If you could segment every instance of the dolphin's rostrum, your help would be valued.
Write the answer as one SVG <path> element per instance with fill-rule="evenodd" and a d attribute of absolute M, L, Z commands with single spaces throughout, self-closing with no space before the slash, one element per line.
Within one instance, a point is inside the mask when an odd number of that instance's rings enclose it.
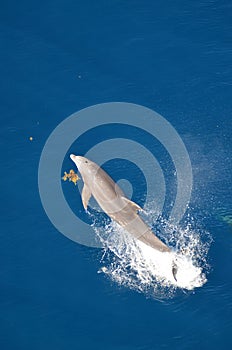
<path fill-rule="evenodd" d="M 105 213 L 125 229 L 129 233 L 147 245 L 161 252 L 171 252 L 171 249 L 158 238 L 138 214 L 138 211 L 143 209 L 140 206 L 128 199 L 120 188 L 107 173 L 94 162 L 84 157 L 71 154 L 70 157 L 76 165 L 82 177 L 84 184 L 82 192 L 82 202 L 86 211 L 91 194 Z M 172 267 L 172 271 L 175 281 L 176 279 L 177 268 L 175 264 Z"/>

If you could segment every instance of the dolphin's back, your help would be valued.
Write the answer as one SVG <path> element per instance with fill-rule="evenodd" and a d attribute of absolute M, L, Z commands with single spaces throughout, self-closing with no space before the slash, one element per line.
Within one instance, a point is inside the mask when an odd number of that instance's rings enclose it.
<path fill-rule="evenodd" d="M 155 235 L 147 224 L 141 218 L 138 213 L 138 205 L 128 200 L 123 192 L 120 188 L 114 181 L 103 169 L 99 168 L 95 176 L 95 183 L 94 188 L 92 193 L 94 197 L 103 210 L 115 221 L 123 227 L 128 232 L 134 237 L 145 243 L 153 248 L 163 252 L 169 252 L 170 248 L 166 245 Z"/>
<path fill-rule="evenodd" d="M 130 233 L 132 236 L 155 249 L 164 252 L 170 252 L 170 248 L 166 245 L 155 235 L 147 224 L 146 224 L 135 210 L 130 208 L 130 203 L 123 210 L 113 214 L 111 217 L 123 227 L 124 227 L 126 231 Z"/>

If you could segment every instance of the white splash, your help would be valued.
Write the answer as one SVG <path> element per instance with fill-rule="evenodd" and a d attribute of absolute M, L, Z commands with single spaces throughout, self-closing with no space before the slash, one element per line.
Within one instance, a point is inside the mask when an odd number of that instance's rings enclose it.
<path fill-rule="evenodd" d="M 179 253 L 174 252 L 168 253 L 162 253 L 135 239 L 117 224 L 113 222 L 102 230 L 93 226 L 104 245 L 104 253 L 102 259 L 103 267 L 98 271 L 104 273 L 119 284 L 128 286 L 128 287 L 162 299 L 172 297 L 177 289 L 192 290 L 197 287 L 201 287 L 207 280 L 203 270 L 206 270 L 206 257 L 208 250 L 208 244 L 203 244 L 200 239 L 200 235 L 192 230 L 188 226 L 185 230 L 174 227 L 166 222 L 163 226 L 167 242 L 171 242 L 175 241 Z M 173 269 L 174 263 L 177 268 L 176 281 L 173 275 Z"/>

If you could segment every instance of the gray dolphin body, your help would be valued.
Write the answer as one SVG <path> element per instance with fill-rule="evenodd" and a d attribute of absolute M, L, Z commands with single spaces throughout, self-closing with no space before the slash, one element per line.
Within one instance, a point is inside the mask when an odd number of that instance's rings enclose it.
<path fill-rule="evenodd" d="M 141 218 L 138 214 L 138 211 L 142 209 L 135 203 L 126 198 L 124 193 L 108 174 L 95 163 L 85 157 L 77 156 L 71 154 L 70 157 L 76 165 L 83 179 L 84 185 L 82 192 L 82 203 L 86 211 L 91 194 L 105 213 L 125 229 L 130 234 L 152 248 L 162 252 L 171 252 L 170 248 L 165 244 L 153 233 L 149 227 Z M 173 275 L 176 280 L 176 276 L 175 265 Z"/>

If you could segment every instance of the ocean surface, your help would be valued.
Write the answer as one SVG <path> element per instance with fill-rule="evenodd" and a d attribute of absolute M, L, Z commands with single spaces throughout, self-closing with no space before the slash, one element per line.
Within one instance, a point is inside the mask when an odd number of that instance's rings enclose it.
<path fill-rule="evenodd" d="M 0 312 L 0 350 L 48 350 L 97 349 L 120 350 L 197 349 L 231 349 L 232 313 L 232 156 L 232 47 L 231 43 L 232 23 L 232 5 L 230 0 L 181 1 L 128 1 L 117 0 L 83 1 L 76 0 L 19 1 L 13 0 L 0 3 L 0 40 L 1 100 L 0 109 L 1 175 Z M 142 280 L 147 277 L 147 270 L 128 270 L 127 257 L 137 258 L 133 252 L 86 247 L 70 240 L 56 229 L 47 217 L 40 198 L 38 186 L 38 169 L 42 150 L 51 132 L 68 116 L 89 106 L 109 102 L 128 102 L 147 107 L 159 113 L 173 126 L 183 140 L 191 161 L 193 176 L 193 189 L 188 211 L 171 238 L 187 237 L 194 240 L 197 263 L 205 277 L 200 286 L 190 289 L 175 287 L 155 280 L 141 287 Z M 149 148 L 153 147 L 146 135 L 126 130 L 121 125 L 94 131 L 73 144 L 65 157 L 61 173 L 74 167 L 68 156 L 70 151 L 83 155 L 95 144 L 116 134 L 125 138 L 132 134 Z M 105 164 L 105 168 L 116 180 L 127 179 L 133 186 L 132 199 L 143 206 L 144 179 L 139 169 L 129 162 L 112 160 Z M 65 198 L 76 215 L 84 215 L 80 197 L 73 184 L 62 182 Z M 173 233 L 166 214 L 170 210 L 167 197 L 161 222 L 151 221 L 155 210 L 147 210 L 147 219 L 161 234 L 162 238 Z M 164 150 L 157 144 L 155 156 L 163 168 L 170 169 L 167 182 L 168 193 L 175 194 L 175 183 L 171 181 L 172 168 Z M 92 211 L 85 217 L 96 231 L 103 229 L 109 233 L 118 229 Z M 49 170 L 45 175 L 51 180 L 58 175 Z"/>

